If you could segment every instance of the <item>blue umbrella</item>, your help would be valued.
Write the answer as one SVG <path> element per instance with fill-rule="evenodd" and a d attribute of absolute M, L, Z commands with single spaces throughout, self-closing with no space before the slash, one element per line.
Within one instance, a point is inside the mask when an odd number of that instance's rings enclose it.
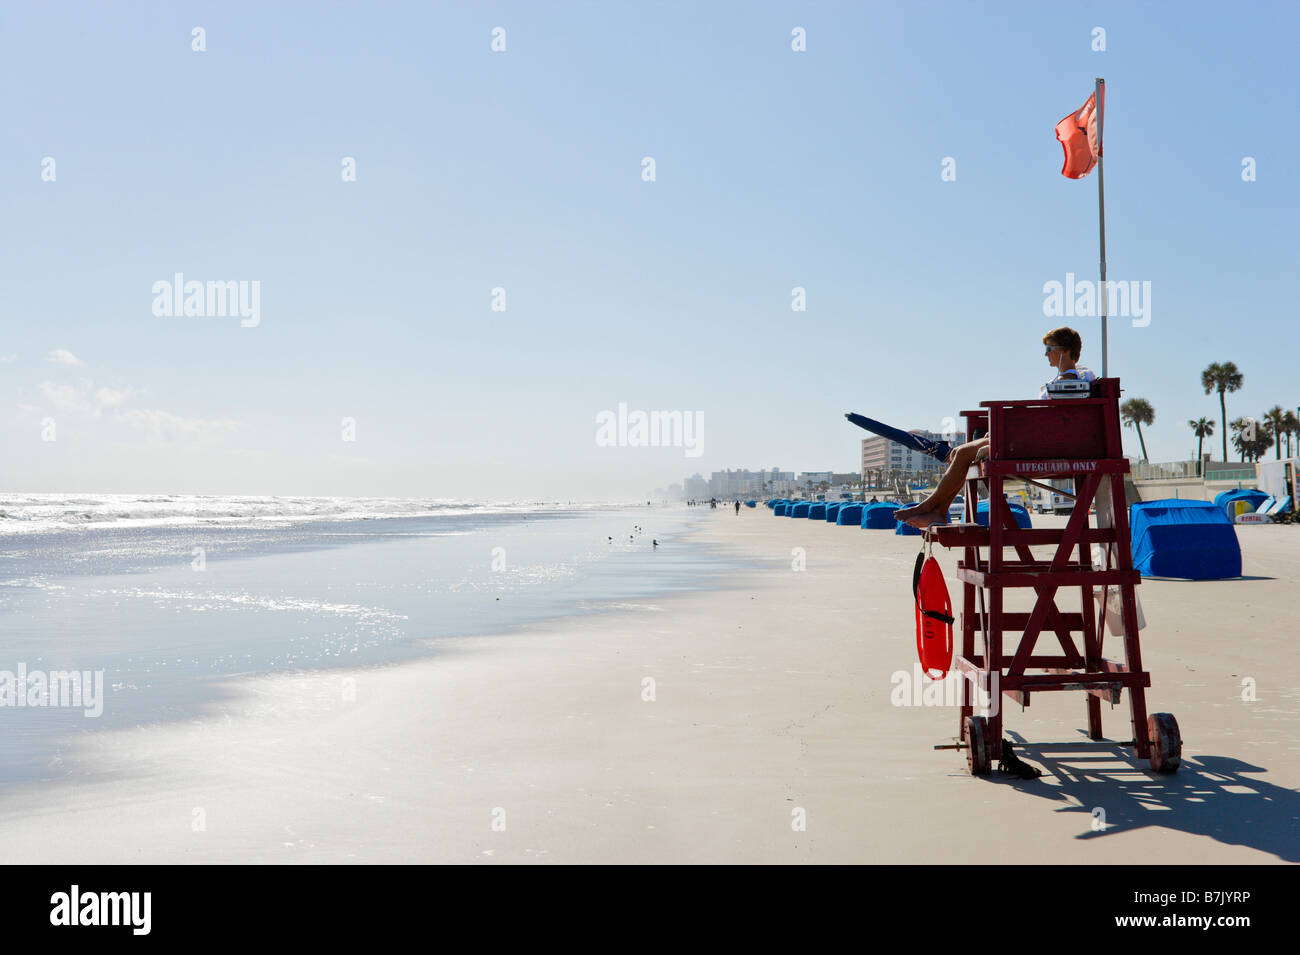
<path fill-rule="evenodd" d="M 931 440 L 893 427 L 855 413 L 848 413 L 844 416 L 852 423 L 875 434 L 885 437 L 904 446 L 933 457 L 941 461 L 946 461 L 951 450 L 950 445 L 945 442 Z"/>

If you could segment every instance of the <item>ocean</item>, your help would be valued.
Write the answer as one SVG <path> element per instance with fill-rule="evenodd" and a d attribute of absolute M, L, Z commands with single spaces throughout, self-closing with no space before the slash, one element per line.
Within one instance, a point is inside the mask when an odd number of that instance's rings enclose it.
<path fill-rule="evenodd" d="M 298 670 L 383 665 L 438 653 L 438 638 L 500 632 L 541 620 L 636 606 L 650 610 L 656 596 L 724 585 L 744 567 L 740 559 L 684 537 L 706 511 L 674 506 L 531 504 L 339 499 L 96 495 L 7 495 L 0 497 L 0 706 L 8 743 L 0 753 L 0 782 L 65 778 L 64 748 L 88 733 L 210 713 L 239 677 Z M 89 718 L 90 706 L 17 705 L 33 674 L 103 672 L 102 713 Z"/>

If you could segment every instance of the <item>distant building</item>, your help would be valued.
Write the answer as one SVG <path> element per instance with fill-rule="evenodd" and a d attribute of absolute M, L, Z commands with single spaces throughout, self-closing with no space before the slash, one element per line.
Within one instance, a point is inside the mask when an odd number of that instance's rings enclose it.
<path fill-rule="evenodd" d="M 710 496 L 724 499 L 737 497 L 747 493 L 749 489 L 761 483 L 761 477 L 758 472 L 736 469 L 712 473 L 709 483 L 709 490 Z"/>
<path fill-rule="evenodd" d="M 780 471 L 777 467 L 767 470 L 754 471 L 739 469 L 714 472 L 709 481 L 709 496 L 729 499 L 745 497 L 755 497 L 765 492 L 764 487 L 770 490 L 773 483 L 794 482 L 794 473 Z"/>
<path fill-rule="evenodd" d="M 864 477 L 870 472 L 879 470 L 929 474 L 942 473 L 945 468 L 944 463 L 931 456 L 903 446 L 884 437 L 874 436 L 862 440 L 861 472 Z M 910 433 L 935 441 L 955 442 L 959 437 L 954 434 L 943 434 L 914 428 Z"/>
<path fill-rule="evenodd" d="M 700 474 L 684 479 L 682 486 L 683 496 L 688 499 L 751 499 L 761 497 L 793 495 L 801 488 L 803 475 L 796 481 L 796 472 L 784 471 L 777 468 L 755 471 L 738 469 L 713 472 L 707 481 Z M 829 476 L 831 472 L 815 472 Z"/>

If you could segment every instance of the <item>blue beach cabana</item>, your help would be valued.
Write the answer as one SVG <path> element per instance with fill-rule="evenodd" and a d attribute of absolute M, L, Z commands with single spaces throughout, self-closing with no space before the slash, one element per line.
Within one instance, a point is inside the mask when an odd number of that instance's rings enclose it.
<path fill-rule="evenodd" d="M 858 526 L 860 523 L 864 505 L 860 503 L 849 503 L 841 507 L 837 514 L 836 521 L 837 525 L 850 526 Z"/>
<path fill-rule="evenodd" d="M 892 514 L 904 506 L 894 502 L 878 502 L 865 505 L 863 510 L 860 527 L 864 529 L 894 529 L 896 522 Z"/>
<path fill-rule="evenodd" d="M 1240 577 L 1242 568 L 1241 552 L 1235 528 L 1222 504 L 1182 499 L 1167 500 L 1134 503 L 1130 509 L 1131 536 L 1134 566 L 1142 575 L 1201 580 Z"/>
<path fill-rule="evenodd" d="M 1263 491 L 1252 489 L 1238 489 L 1223 492 L 1216 496 L 1214 504 L 1223 509 L 1230 520 L 1234 517 L 1234 504 L 1238 501 L 1247 501 L 1249 505 L 1248 510 L 1253 513 L 1269 496 Z"/>
<path fill-rule="evenodd" d="M 1033 526 L 1028 512 L 1022 505 L 1012 502 L 1007 502 L 1019 528 L 1028 529 Z M 989 501 L 980 501 L 977 505 L 976 519 L 978 524 L 988 527 L 989 521 Z"/>

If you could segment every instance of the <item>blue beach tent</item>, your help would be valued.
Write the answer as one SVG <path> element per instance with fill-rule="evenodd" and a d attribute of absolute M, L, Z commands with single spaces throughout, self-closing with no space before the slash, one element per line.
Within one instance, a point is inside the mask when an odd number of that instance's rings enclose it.
<path fill-rule="evenodd" d="M 1240 576 L 1242 568 L 1241 552 L 1235 529 L 1222 504 L 1183 499 L 1167 499 L 1158 501 L 1134 503 L 1130 509 L 1131 535 L 1134 565 L 1142 575 L 1191 579 L 1222 579 Z"/>
<path fill-rule="evenodd" d="M 826 510 L 825 520 L 830 523 L 835 523 L 839 510 L 844 506 L 844 502 L 835 502 L 827 505 Z"/>
<path fill-rule="evenodd" d="M 779 503 L 773 506 L 773 510 L 774 516 L 784 516 L 789 505 L 785 503 Z"/>
<path fill-rule="evenodd" d="M 744 502 L 746 507 L 751 508 L 755 508 L 757 503 L 755 500 L 748 500 Z"/>
<path fill-rule="evenodd" d="M 858 526 L 860 523 L 864 505 L 860 503 L 850 503 L 845 505 L 840 508 L 837 514 L 836 521 L 837 525 L 850 526 Z"/>
<path fill-rule="evenodd" d="M 899 536 L 919 536 L 923 534 L 922 530 L 918 528 L 901 521 L 896 521 L 895 534 Z"/>
<path fill-rule="evenodd" d="M 811 506 L 811 502 L 800 502 L 793 505 L 787 516 L 797 518 L 807 518 L 809 510 Z"/>
<path fill-rule="evenodd" d="M 1262 491 L 1251 489 L 1237 489 L 1223 492 L 1216 496 L 1214 504 L 1224 510 L 1230 520 L 1233 516 L 1233 505 L 1236 501 L 1244 500 L 1249 502 L 1249 511 L 1256 511 L 1269 495 Z"/>
<path fill-rule="evenodd" d="M 1007 502 L 1019 528 L 1028 529 L 1033 526 L 1028 512 L 1023 506 L 1013 502 Z M 980 501 L 977 505 L 977 513 L 976 518 L 978 525 L 989 526 L 989 501 Z"/>
<path fill-rule="evenodd" d="M 861 528 L 866 529 L 894 529 L 896 521 L 893 516 L 894 511 L 901 509 L 903 505 L 893 502 L 878 502 L 865 505 L 862 513 Z"/>
<path fill-rule="evenodd" d="M 812 520 L 825 520 L 826 505 L 823 503 L 815 503 L 810 506 L 807 517 Z"/>

